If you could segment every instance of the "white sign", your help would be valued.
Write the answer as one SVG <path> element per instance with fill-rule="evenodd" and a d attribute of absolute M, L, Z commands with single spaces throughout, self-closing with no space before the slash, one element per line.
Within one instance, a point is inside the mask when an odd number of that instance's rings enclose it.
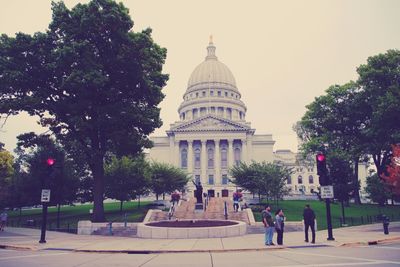
<path fill-rule="evenodd" d="M 333 186 L 321 186 L 321 198 L 327 199 L 328 198 L 334 198 L 334 195 Z"/>
<path fill-rule="evenodd" d="M 41 196 L 41 202 L 50 202 L 50 189 L 42 189 Z"/>

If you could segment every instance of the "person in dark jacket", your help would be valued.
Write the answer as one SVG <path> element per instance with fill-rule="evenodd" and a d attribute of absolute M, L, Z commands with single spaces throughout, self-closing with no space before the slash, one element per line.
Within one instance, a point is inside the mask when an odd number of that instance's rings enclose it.
<path fill-rule="evenodd" d="M 277 244 L 279 245 L 283 245 L 283 241 L 284 223 L 285 217 L 282 209 L 278 209 L 275 214 L 275 229 L 277 233 Z"/>
<path fill-rule="evenodd" d="M 312 239 L 311 243 L 315 243 L 315 221 L 316 217 L 314 211 L 311 209 L 309 204 L 307 204 L 303 212 L 303 216 L 305 233 L 305 242 L 309 242 L 308 233 L 308 229 L 311 228 L 312 235 Z"/>

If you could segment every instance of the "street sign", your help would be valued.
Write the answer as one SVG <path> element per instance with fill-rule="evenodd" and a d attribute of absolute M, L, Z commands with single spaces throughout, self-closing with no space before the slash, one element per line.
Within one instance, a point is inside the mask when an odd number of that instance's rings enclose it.
<path fill-rule="evenodd" d="M 334 198 L 334 195 L 333 186 L 321 186 L 321 198 L 326 199 Z"/>
<path fill-rule="evenodd" d="M 50 202 L 50 189 L 42 189 L 41 196 L 41 202 Z"/>

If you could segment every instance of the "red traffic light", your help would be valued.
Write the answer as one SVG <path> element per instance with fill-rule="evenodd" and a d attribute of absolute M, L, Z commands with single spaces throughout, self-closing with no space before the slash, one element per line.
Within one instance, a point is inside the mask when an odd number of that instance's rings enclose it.
<path fill-rule="evenodd" d="M 317 157 L 317 161 L 321 162 L 325 161 L 326 158 L 324 154 L 318 154 Z"/>
<path fill-rule="evenodd" d="M 54 165 L 55 161 L 56 160 L 52 158 L 48 158 L 46 161 L 46 163 L 49 167 L 50 166 Z"/>

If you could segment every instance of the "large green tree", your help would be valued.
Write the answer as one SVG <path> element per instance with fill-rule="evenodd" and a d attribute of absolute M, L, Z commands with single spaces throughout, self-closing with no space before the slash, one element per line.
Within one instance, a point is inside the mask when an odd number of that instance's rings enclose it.
<path fill-rule="evenodd" d="M 152 146 L 147 136 L 161 125 L 158 105 L 164 96 L 161 90 L 169 77 L 161 72 L 167 51 L 153 42 L 150 28 L 138 33 L 132 31 L 133 23 L 126 8 L 122 4 L 118 4 L 111 0 L 93 0 L 86 4 L 79 4 L 69 10 L 63 2 L 52 3 L 53 16 L 47 32 L 32 35 L 17 33 L 15 37 L 1 35 L 0 42 L 0 113 L 11 115 L 24 111 L 40 117 L 40 123 L 49 128 L 66 148 L 76 150 L 77 154 L 69 150 L 70 155 L 79 155 L 88 165 L 93 177 L 94 221 L 105 221 L 103 201 L 104 195 L 104 159 L 107 152 L 111 152 L 119 156 L 139 153 L 143 148 Z"/>
<path fill-rule="evenodd" d="M 352 181 L 354 196 L 356 203 L 361 203 L 359 194 L 358 169 L 359 162 L 363 155 L 363 129 L 365 128 L 364 117 L 364 112 L 361 107 L 357 106 L 355 99 L 358 94 L 358 85 L 352 81 L 344 85 L 335 85 L 328 88 L 325 94 L 316 98 L 311 104 L 307 105 L 307 110 L 305 114 L 295 127 L 297 134 L 303 142 L 301 148 L 303 154 L 308 155 L 320 151 L 324 151 L 326 143 L 329 148 L 327 152 L 329 157 L 329 150 L 334 151 L 341 151 L 341 154 L 350 159 L 353 165 L 353 177 Z"/>
<path fill-rule="evenodd" d="M 363 120 L 365 124 L 363 139 L 363 148 L 366 153 L 372 156 L 379 178 L 385 172 L 386 166 L 390 164 L 390 159 L 392 155 L 391 145 L 399 143 L 400 137 L 400 55 L 400 50 L 389 50 L 385 53 L 374 56 L 368 58 L 367 63 L 360 66 L 357 70 L 359 77 L 358 81 L 359 87 L 358 100 L 358 109 L 362 109 L 364 113 Z"/>

